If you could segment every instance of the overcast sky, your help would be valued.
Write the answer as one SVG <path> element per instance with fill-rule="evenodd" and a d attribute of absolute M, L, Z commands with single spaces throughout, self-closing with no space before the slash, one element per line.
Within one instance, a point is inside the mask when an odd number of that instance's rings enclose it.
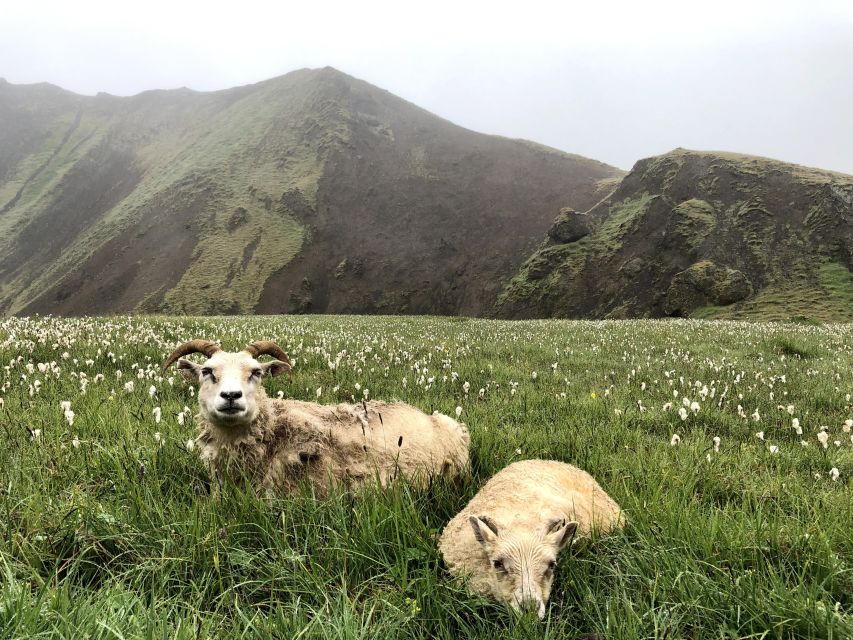
<path fill-rule="evenodd" d="M 258 81 L 302 67 L 331 66 L 378 85 L 456 123 L 478 131 L 526 138 L 629 169 L 637 159 L 679 147 L 752 153 L 853 174 L 853 0 L 703 0 L 652 0 L 560 2 L 397 1 L 301 2 L 163 2 L 0 0 L 0 76 L 16 83 L 47 81 L 80 93 L 133 94 L 146 89 L 184 87 L 210 91 Z"/>

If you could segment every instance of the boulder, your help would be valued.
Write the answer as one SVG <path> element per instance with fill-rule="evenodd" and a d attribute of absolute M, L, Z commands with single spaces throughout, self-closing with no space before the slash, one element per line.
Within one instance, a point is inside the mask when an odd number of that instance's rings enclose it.
<path fill-rule="evenodd" d="M 549 237 L 556 242 L 561 243 L 569 243 L 577 241 L 590 233 L 591 227 L 588 216 L 567 207 L 562 209 L 555 219 L 553 224 L 548 233 Z"/>
<path fill-rule="evenodd" d="M 711 305 L 727 305 L 743 300 L 752 294 L 752 284 L 742 272 L 708 260 L 703 260 L 678 273 L 673 277 L 668 289 L 664 309 L 666 315 L 685 316 L 697 308 Z"/>

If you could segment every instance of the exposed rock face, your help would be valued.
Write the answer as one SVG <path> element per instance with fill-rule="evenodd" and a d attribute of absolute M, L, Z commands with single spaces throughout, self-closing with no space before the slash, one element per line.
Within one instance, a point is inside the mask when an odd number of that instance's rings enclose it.
<path fill-rule="evenodd" d="M 561 243 L 570 243 L 578 240 L 590 233 L 590 222 L 589 217 L 584 214 L 579 213 L 573 209 L 568 207 L 564 207 L 555 219 L 551 228 L 548 232 L 549 237 L 556 242 Z"/>
<path fill-rule="evenodd" d="M 742 272 L 705 260 L 697 263 L 674 276 L 668 290 L 664 310 L 669 315 L 684 316 L 698 308 L 711 305 L 727 305 L 746 299 L 752 292 L 752 284 Z"/>
<path fill-rule="evenodd" d="M 678 149 L 664 155 L 638 161 L 613 192 L 584 214 L 562 212 L 543 243 L 507 284 L 495 308 L 500 317 L 580 317 L 584 318 L 661 317 L 674 314 L 770 320 L 805 318 L 827 321 L 853 321 L 853 176 L 743 155 Z"/>

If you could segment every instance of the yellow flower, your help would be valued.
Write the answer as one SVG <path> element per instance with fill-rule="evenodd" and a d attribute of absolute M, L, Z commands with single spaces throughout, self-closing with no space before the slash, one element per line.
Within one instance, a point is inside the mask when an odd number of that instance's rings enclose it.
<path fill-rule="evenodd" d="M 593 390 L 590 395 L 592 399 L 594 399 L 598 396 L 597 395 Z"/>

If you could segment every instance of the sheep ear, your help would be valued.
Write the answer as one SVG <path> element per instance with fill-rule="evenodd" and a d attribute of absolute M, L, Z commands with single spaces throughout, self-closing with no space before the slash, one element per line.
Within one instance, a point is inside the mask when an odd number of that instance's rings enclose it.
<path fill-rule="evenodd" d="M 490 546 L 496 542 L 499 534 L 496 524 L 492 520 L 486 516 L 475 517 L 471 516 L 469 520 L 475 536 L 478 542 L 485 546 Z"/>
<path fill-rule="evenodd" d="M 288 373 L 292 372 L 292 366 L 288 363 L 277 360 L 273 360 L 268 362 L 267 362 L 260 365 L 265 375 L 273 377 L 286 372 Z"/>
<path fill-rule="evenodd" d="M 557 521 L 549 524 L 549 530 L 547 536 L 550 541 L 555 545 L 558 551 L 565 547 L 575 536 L 579 523 L 575 521 L 566 522 L 563 518 Z"/>
<path fill-rule="evenodd" d="M 199 379 L 201 367 L 198 365 L 188 360 L 182 358 L 178 360 L 177 367 L 179 372 L 188 383 L 197 383 Z"/>

